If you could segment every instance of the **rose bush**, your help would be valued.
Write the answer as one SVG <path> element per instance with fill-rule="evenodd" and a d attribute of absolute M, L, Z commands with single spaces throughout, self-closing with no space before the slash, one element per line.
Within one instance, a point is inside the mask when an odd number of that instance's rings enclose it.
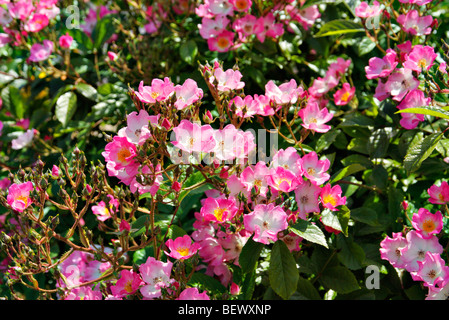
<path fill-rule="evenodd" d="M 1 296 L 10 299 L 80 299 L 103 300 L 152 299 L 174 300 L 197 299 L 226 300 L 292 299 L 446 299 L 449 289 L 447 220 L 449 197 L 447 178 L 449 157 L 447 132 L 449 80 L 446 66 L 449 48 L 444 41 L 449 15 L 444 1 L 411 0 L 379 1 L 238 1 L 61 1 L 0 0 L 0 82 L 2 106 L 0 110 Z"/>

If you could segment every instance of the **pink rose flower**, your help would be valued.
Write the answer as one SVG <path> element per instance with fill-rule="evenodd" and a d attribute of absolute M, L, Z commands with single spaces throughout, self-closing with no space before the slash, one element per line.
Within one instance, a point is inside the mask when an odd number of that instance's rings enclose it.
<path fill-rule="evenodd" d="M 22 212 L 32 203 L 32 199 L 30 197 L 30 193 L 34 188 L 33 183 L 29 181 L 24 183 L 19 184 L 15 183 L 10 186 L 8 190 L 7 201 L 8 205 L 15 211 Z"/>

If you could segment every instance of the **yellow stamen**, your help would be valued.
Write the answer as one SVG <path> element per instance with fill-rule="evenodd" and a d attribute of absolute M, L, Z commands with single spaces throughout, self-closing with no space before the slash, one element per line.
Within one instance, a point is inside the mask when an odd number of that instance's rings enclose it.
<path fill-rule="evenodd" d="M 337 202 L 337 200 L 333 195 L 329 194 L 323 197 L 323 202 L 325 203 L 329 203 L 333 206 L 336 206 Z"/>
<path fill-rule="evenodd" d="M 423 230 L 428 233 L 436 229 L 434 228 L 436 227 L 434 221 L 430 220 L 425 220 L 423 224 Z"/>
<path fill-rule="evenodd" d="M 133 281 L 129 280 L 124 287 L 125 291 L 129 293 L 133 292 L 132 283 L 132 282 Z"/>
<path fill-rule="evenodd" d="M 347 102 L 350 96 L 350 93 L 349 92 L 345 92 L 342 96 L 341 99 L 342 101 Z"/>
<path fill-rule="evenodd" d="M 128 158 L 131 154 L 131 153 L 128 149 L 124 148 L 122 148 L 118 153 L 117 157 L 120 162 L 124 162 L 128 161 L 125 159 Z"/>
<path fill-rule="evenodd" d="M 224 38 L 219 38 L 217 41 L 217 45 L 221 48 L 226 48 L 229 46 L 229 42 L 228 39 Z"/>
<path fill-rule="evenodd" d="M 218 208 L 214 210 L 214 215 L 218 221 L 222 221 L 223 219 L 223 213 L 227 210 L 223 208 Z"/>
<path fill-rule="evenodd" d="M 183 247 L 176 249 L 176 251 L 182 256 L 187 256 L 189 253 L 189 248 Z"/>

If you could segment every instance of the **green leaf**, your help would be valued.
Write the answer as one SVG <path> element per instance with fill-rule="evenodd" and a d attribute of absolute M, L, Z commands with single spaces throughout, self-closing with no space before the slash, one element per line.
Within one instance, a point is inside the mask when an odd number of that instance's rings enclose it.
<path fill-rule="evenodd" d="M 358 41 L 356 45 L 358 56 L 362 56 L 370 52 L 376 47 L 376 43 L 366 36 L 365 36 L 359 41 Z"/>
<path fill-rule="evenodd" d="M 135 237 L 141 235 L 144 231 L 145 233 L 145 224 L 148 224 L 150 220 L 150 216 L 149 215 L 146 215 L 139 217 L 137 220 L 132 223 L 131 229 L 132 233 L 131 232 L 131 237 Z"/>
<path fill-rule="evenodd" d="M 278 295 L 284 299 L 288 299 L 296 290 L 299 277 L 299 273 L 294 259 L 290 251 L 284 242 L 279 239 L 273 246 L 271 253 L 270 264 L 269 271 L 268 269 L 270 283 L 272 288 Z"/>
<path fill-rule="evenodd" d="M 320 279 L 324 286 L 337 292 L 342 294 L 349 293 L 356 290 L 360 289 L 356 278 L 350 270 L 343 266 L 334 266 L 325 269 L 321 275 Z"/>
<path fill-rule="evenodd" d="M 203 273 L 199 272 L 195 272 L 192 276 L 189 281 L 189 285 L 196 286 L 200 286 L 209 292 L 215 292 L 222 293 L 226 292 L 227 289 L 216 279 Z"/>
<path fill-rule="evenodd" d="M 168 238 L 173 239 L 177 239 L 175 238 L 181 237 L 187 234 L 185 230 L 180 227 L 176 225 L 171 225 L 168 231 Z"/>
<path fill-rule="evenodd" d="M 181 191 L 179 195 L 178 201 L 179 205 L 188 194 L 192 195 L 196 194 L 201 193 L 212 188 L 209 184 L 201 184 L 205 179 L 202 173 L 200 172 L 195 172 L 188 177 L 182 186 L 183 189 Z M 191 189 L 187 190 L 183 190 L 186 188 L 191 187 L 198 184 L 199 186 L 196 188 Z"/>
<path fill-rule="evenodd" d="M 335 141 L 337 136 L 341 133 L 341 129 L 334 129 L 327 132 L 320 136 L 316 143 L 315 150 L 318 154 L 319 153 L 324 150 L 325 150 Z"/>
<path fill-rule="evenodd" d="M 325 225 L 334 229 L 342 232 L 346 237 L 348 234 L 348 226 L 350 215 L 350 211 L 346 206 L 342 206 L 339 211 L 332 211 L 328 209 L 323 210 L 321 214 L 321 222 Z"/>
<path fill-rule="evenodd" d="M 294 294 L 292 298 L 292 299 L 303 300 L 322 300 L 322 299 L 317 290 L 310 281 L 300 276 L 297 283 L 297 290 Z"/>
<path fill-rule="evenodd" d="M 80 29 L 74 28 L 69 30 L 69 34 L 72 36 L 76 43 L 78 48 L 85 52 L 93 49 L 93 44 L 91 38 L 85 33 Z"/>
<path fill-rule="evenodd" d="M 329 183 L 333 184 L 344 178 L 353 174 L 357 172 L 365 170 L 366 168 L 362 165 L 358 163 L 354 163 L 340 170 L 332 176 Z"/>
<path fill-rule="evenodd" d="M 308 221 L 300 220 L 295 224 L 288 229 L 293 232 L 299 236 L 306 240 L 314 243 L 319 244 L 327 248 L 328 246 L 325 236 L 321 229 L 317 226 Z"/>
<path fill-rule="evenodd" d="M 239 256 L 239 263 L 244 273 L 248 273 L 254 270 L 255 268 L 261 252 L 264 246 L 264 244 L 257 242 L 253 241 L 253 235 L 248 240 L 243 247 Z"/>
<path fill-rule="evenodd" d="M 376 211 L 376 210 L 366 207 L 361 207 L 359 208 L 351 209 L 351 217 L 353 220 L 361 222 L 367 224 L 371 226 L 379 226 L 380 224 L 378 220 L 378 215 Z"/>
<path fill-rule="evenodd" d="M 356 270 L 361 269 L 364 265 L 365 257 L 365 253 L 363 249 L 356 243 L 352 239 L 346 238 L 340 235 L 337 235 L 337 249 L 339 249 L 338 255 L 338 259 L 348 268 L 352 270 Z"/>
<path fill-rule="evenodd" d="M 350 33 L 364 32 L 365 30 L 361 24 L 350 21 L 348 20 L 338 19 L 329 22 L 323 25 L 319 31 L 314 37 L 321 37 L 337 35 L 345 34 Z"/>
<path fill-rule="evenodd" d="M 88 84 L 84 83 L 78 83 L 75 87 L 76 91 L 88 99 L 93 101 L 97 101 L 98 95 L 97 90 L 92 86 Z"/>
<path fill-rule="evenodd" d="M 76 112 L 77 104 L 77 97 L 75 93 L 70 91 L 61 95 L 58 99 L 56 103 L 56 107 L 55 112 L 56 117 L 62 124 L 66 128 L 67 124 Z"/>
<path fill-rule="evenodd" d="M 1 97 L 2 98 L 4 107 L 10 111 L 16 118 L 20 119 L 24 118 L 25 112 L 25 108 L 26 104 L 20 92 L 20 89 L 11 85 L 6 87 L 2 90 Z"/>
<path fill-rule="evenodd" d="M 198 52 L 198 48 L 196 42 L 193 40 L 187 40 L 189 41 L 183 43 L 180 47 L 180 55 L 183 60 L 189 64 L 193 64 L 196 56 L 197 56 Z"/>
<path fill-rule="evenodd" d="M 115 33 L 115 29 L 113 23 L 113 16 L 109 15 L 108 15 L 97 21 L 97 22 L 92 32 L 93 46 L 93 48 L 98 49 L 108 40 L 109 40 L 111 36 Z"/>
<path fill-rule="evenodd" d="M 433 106 L 421 106 L 423 107 L 408 108 L 397 111 L 396 113 L 410 113 L 426 115 L 432 116 L 444 119 L 449 119 L 449 112 L 437 107 Z"/>
<path fill-rule="evenodd" d="M 369 138 L 368 150 L 371 158 L 382 158 L 386 155 L 390 142 L 390 138 L 394 135 L 393 128 L 381 128 L 376 130 L 375 130 Z"/>
<path fill-rule="evenodd" d="M 429 135 L 423 139 L 419 139 L 416 143 L 411 144 L 404 159 L 404 168 L 409 172 L 413 172 L 417 170 L 421 165 L 424 160 L 428 158 L 436 147 L 439 141 L 444 137 L 444 133 L 434 133 Z"/>
<path fill-rule="evenodd" d="M 305 9 L 306 8 L 314 5 L 327 4 L 337 4 L 343 1 L 339 0 L 306 0 L 301 6 L 301 10 Z"/>

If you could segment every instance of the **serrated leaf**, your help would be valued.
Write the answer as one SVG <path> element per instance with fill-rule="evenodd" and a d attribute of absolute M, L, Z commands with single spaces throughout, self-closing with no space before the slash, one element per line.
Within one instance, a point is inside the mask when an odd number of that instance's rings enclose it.
<path fill-rule="evenodd" d="M 264 244 L 257 242 L 253 241 L 253 236 L 251 236 L 245 244 L 242 249 L 239 256 L 239 263 L 244 273 L 248 273 L 254 270 L 255 268 L 261 252 L 264 246 Z"/>
<path fill-rule="evenodd" d="M 335 140 L 337 136 L 341 133 L 341 129 L 334 129 L 327 132 L 320 136 L 316 143 L 315 150 L 318 153 L 322 151 L 327 149 Z"/>
<path fill-rule="evenodd" d="M 439 141 L 443 138 L 444 134 L 442 133 L 434 133 L 429 135 L 423 139 L 416 142 L 411 145 L 410 146 L 404 159 L 404 168 L 409 172 L 413 172 L 417 170 L 421 165 L 424 160 L 428 158 L 436 147 Z"/>
<path fill-rule="evenodd" d="M 110 37 L 114 34 L 115 30 L 113 23 L 113 16 L 109 15 L 98 20 L 92 32 L 93 48 L 99 49 L 106 41 L 110 39 Z"/>
<path fill-rule="evenodd" d="M 423 107 L 406 108 L 398 111 L 395 113 L 409 113 L 427 115 L 436 117 L 444 119 L 449 119 L 449 112 L 437 107 L 433 106 L 421 106 Z"/>
<path fill-rule="evenodd" d="M 3 106 L 11 112 L 16 118 L 20 119 L 24 118 L 26 104 L 20 92 L 20 89 L 11 85 L 6 87 L 2 90 L 1 97 L 3 102 Z"/>
<path fill-rule="evenodd" d="M 345 34 L 350 33 L 364 32 L 365 30 L 361 24 L 348 20 L 339 19 L 328 22 L 322 26 L 318 33 L 315 34 L 314 37 L 321 37 L 337 35 Z"/>
<path fill-rule="evenodd" d="M 270 266 L 268 271 L 271 288 L 281 297 L 284 299 L 288 299 L 296 291 L 299 274 L 295 260 L 290 251 L 284 242 L 279 239 L 273 246 L 271 253 Z"/>
<path fill-rule="evenodd" d="M 56 103 L 55 113 L 56 117 L 62 124 L 64 128 L 76 112 L 77 104 L 77 97 L 75 93 L 70 91 L 61 95 L 58 99 Z"/>
<path fill-rule="evenodd" d="M 181 237 L 187 234 L 185 230 L 180 227 L 176 225 L 171 225 L 168 231 L 168 235 L 167 233 L 168 238 L 173 239 L 177 239 L 175 238 Z"/>
<path fill-rule="evenodd" d="M 357 172 L 365 170 L 366 168 L 362 165 L 358 163 L 354 163 L 340 170 L 335 174 L 332 176 L 329 182 L 330 183 L 332 184 L 335 183 L 340 180 Z"/>
<path fill-rule="evenodd" d="M 96 89 L 92 86 L 88 84 L 84 83 L 80 83 L 75 86 L 76 91 L 88 99 L 92 100 L 93 101 L 97 101 L 98 94 Z"/>
<path fill-rule="evenodd" d="M 342 294 L 349 293 L 356 290 L 360 289 L 360 287 L 355 276 L 350 270 L 343 266 L 334 266 L 325 269 L 321 275 L 320 279 L 324 286 L 337 292 Z"/>
<path fill-rule="evenodd" d="M 314 243 L 319 244 L 327 248 L 328 246 L 325 236 L 321 229 L 317 226 L 308 221 L 301 220 L 289 228 L 289 230 L 306 240 Z"/>
<path fill-rule="evenodd" d="M 91 38 L 84 32 L 81 29 L 75 28 L 69 30 L 69 34 L 72 36 L 76 43 L 78 48 L 79 48 L 83 51 L 87 51 L 92 50 L 93 46 L 93 44 Z"/>
<path fill-rule="evenodd" d="M 346 206 L 342 206 L 339 211 L 332 211 L 328 209 L 323 210 L 321 214 L 321 222 L 325 225 L 341 232 L 346 236 L 348 235 L 348 226 L 350 215 L 350 211 Z"/>

